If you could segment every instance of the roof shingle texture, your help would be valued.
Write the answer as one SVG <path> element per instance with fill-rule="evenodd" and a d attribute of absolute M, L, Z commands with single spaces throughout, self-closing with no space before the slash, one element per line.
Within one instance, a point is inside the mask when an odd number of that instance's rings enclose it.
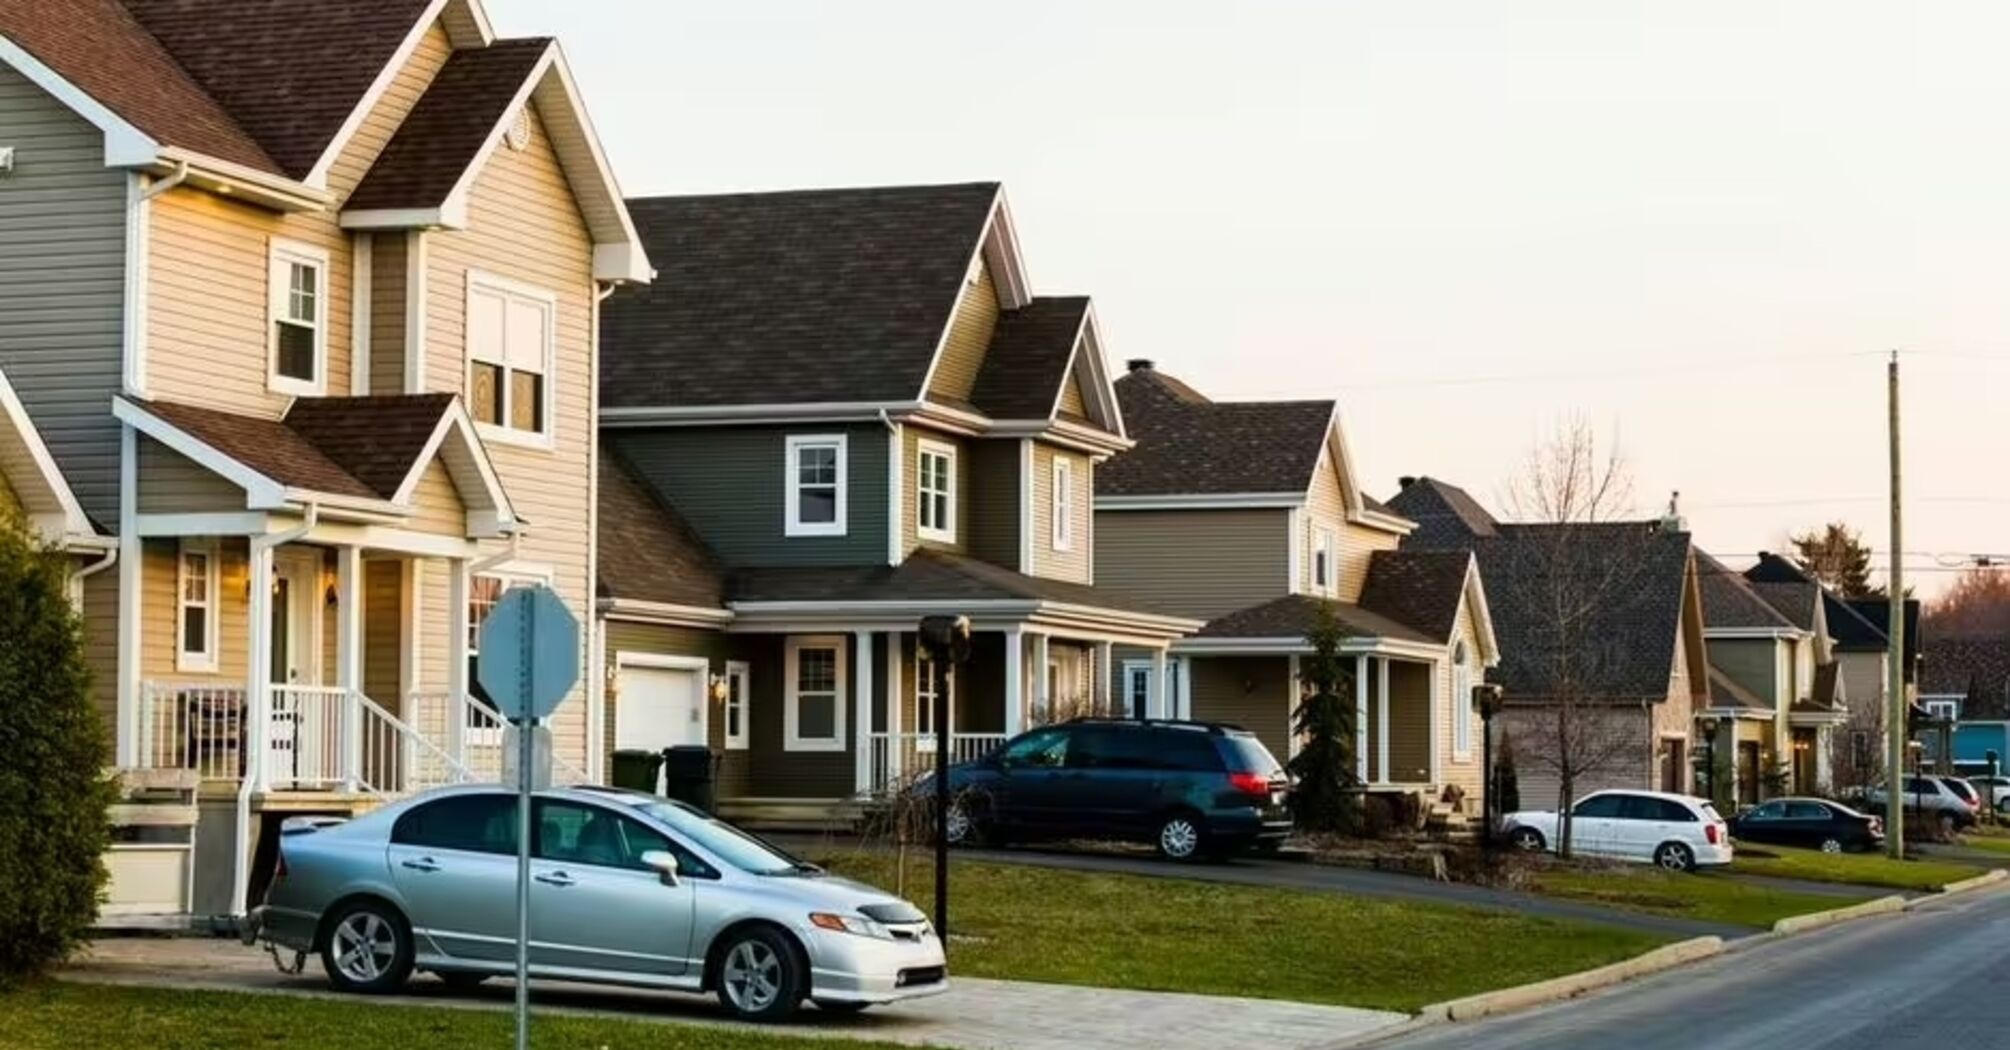
<path fill-rule="evenodd" d="M 649 488 L 637 479 L 615 451 L 602 445 L 599 473 L 598 539 L 600 574 L 598 589 L 601 596 L 709 608 L 722 607 L 725 593 L 724 576 L 708 547 L 675 509 L 658 499 Z"/>
<path fill-rule="evenodd" d="M 1141 496 L 1303 492 L 1309 487 L 1334 415 L 1335 403 L 1330 400 L 1259 402 L 1213 402 L 1195 393 L 1192 388 L 1150 369 L 1133 370 L 1114 383 L 1126 428 L 1136 447 L 1097 468 L 1097 495 Z"/>
<path fill-rule="evenodd" d="M 553 42 L 548 38 L 501 39 L 485 49 L 455 50 L 344 205 L 348 209 L 432 208 L 444 203 Z"/>
<path fill-rule="evenodd" d="M 997 420 L 1046 419 L 1054 412 L 1064 382 L 1068 381 L 1068 367 L 1088 312 L 1088 297 L 1037 297 L 1021 309 L 1001 313 L 969 399 L 977 410 Z"/>
<path fill-rule="evenodd" d="M 123 0 L 133 16 L 172 55 L 178 64 L 260 146 L 267 161 L 254 165 L 295 178 L 306 177 L 428 5 L 426 0 L 371 0 L 364 2 L 281 0 Z"/>
<path fill-rule="evenodd" d="M 1763 700 L 1712 665 L 1708 672 L 1712 707 L 1759 712 L 1771 712 L 1772 708 Z"/>
<path fill-rule="evenodd" d="M 303 398 L 296 400 L 286 420 L 270 420 L 172 402 L 134 400 L 136 405 L 249 468 L 285 486 L 334 495 L 391 500 L 452 401 L 453 395 L 432 394 L 350 398 Z"/>
<path fill-rule="evenodd" d="M 658 277 L 650 285 L 624 289 L 604 304 L 601 403 L 609 408 L 910 400 L 917 399 L 998 195 L 998 183 L 631 199 L 627 204 Z"/>
<path fill-rule="evenodd" d="M 1446 636 L 1435 637 L 1381 613 L 1337 600 L 1299 594 L 1282 596 L 1251 607 L 1226 614 L 1207 623 L 1198 633 L 1198 637 L 1231 638 L 1302 639 L 1317 625 L 1322 607 L 1331 612 L 1347 638 L 1373 638 L 1442 644 Z"/>
<path fill-rule="evenodd" d="M 1359 606 L 1411 626 L 1439 643 L 1449 639 L 1454 631 L 1472 560 L 1470 552 L 1461 551 L 1380 550 L 1372 553 Z"/>
<path fill-rule="evenodd" d="M 1964 720 L 2010 720 L 2010 636 L 1933 638 L 1926 643 L 1919 690 L 1922 695 L 1958 695 L 1965 698 L 1961 714 Z"/>
<path fill-rule="evenodd" d="M 1421 477 L 1408 484 L 1388 502 L 1388 507 L 1417 525 L 1410 538 L 1421 548 L 1449 547 L 1463 549 L 1471 538 L 1493 536 L 1497 521 L 1464 490 L 1429 477 Z"/>
<path fill-rule="evenodd" d="M 923 549 L 908 556 L 898 567 L 885 565 L 827 568 L 759 568 L 734 571 L 729 578 L 728 596 L 735 602 L 810 601 L 838 602 L 868 600 L 897 601 L 1012 599 L 1051 601 L 1121 611 L 1160 613 L 1150 605 L 1090 586 L 1021 574 L 990 563 L 945 552 Z"/>
<path fill-rule="evenodd" d="M 1872 623 L 1850 602 L 1823 588 L 1822 594 L 1824 615 L 1828 632 L 1837 650 L 1849 652 L 1882 652 L 1888 648 L 1889 642 L 1884 625 Z"/>
<path fill-rule="evenodd" d="M 1710 555 L 1699 551 L 1697 562 L 1705 625 L 1710 628 L 1754 629 L 1758 628 L 1782 630 L 1792 628 L 1793 624 L 1757 593 L 1745 577 Z"/>

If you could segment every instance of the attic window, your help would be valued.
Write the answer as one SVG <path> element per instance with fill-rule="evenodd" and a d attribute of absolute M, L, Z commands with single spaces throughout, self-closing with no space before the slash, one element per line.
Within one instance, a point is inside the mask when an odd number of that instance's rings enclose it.
<path fill-rule="evenodd" d="M 506 145 L 513 151 L 521 152 L 529 146 L 532 132 L 529 108 L 526 106 L 519 109 L 506 132 L 504 137 Z"/>

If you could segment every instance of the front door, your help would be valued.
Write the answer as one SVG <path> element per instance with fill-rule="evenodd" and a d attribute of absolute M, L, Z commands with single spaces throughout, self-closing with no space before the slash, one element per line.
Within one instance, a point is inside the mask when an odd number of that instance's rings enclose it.
<path fill-rule="evenodd" d="M 268 775 L 275 785 L 323 776 L 330 725 L 325 700 L 292 693 L 285 687 L 315 684 L 318 680 L 318 663 L 313 628 L 316 609 L 314 602 L 319 565 L 318 555 L 275 557 L 269 624 L 270 649 L 268 663 L 271 717 L 268 735 Z"/>
<path fill-rule="evenodd" d="M 1738 782 L 1738 799 L 1741 804 L 1748 805 L 1756 804 L 1759 800 L 1761 785 L 1761 745 L 1755 741 L 1742 741 L 1737 744 L 1738 764 L 1737 774 Z"/>
<path fill-rule="evenodd" d="M 659 751 L 670 747 L 708 744 L 704 698 L 704 674 L 696 668 L 624 665 L 620 669 L 616 704 L 615 749 Z"/>

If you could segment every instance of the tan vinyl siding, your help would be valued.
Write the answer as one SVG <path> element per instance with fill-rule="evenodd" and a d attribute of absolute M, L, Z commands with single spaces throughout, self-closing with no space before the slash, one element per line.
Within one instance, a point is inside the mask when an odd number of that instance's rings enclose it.
<path fill-rule="evenodd" d="M 1433 693 L 1432 664 L 1391 659 L 1388 664 L 1389 702 L 1389 751 L 1390 763 L 1387 779 L 1396 783 L 1430 783 L 1430 716 Z"/>
<path fill-rule="evenodd" d="M 1101 511 L 1095 515 L 1096 586 L 1138 598 L 1166 612 L 1208 619 L 1275 598 L 1287 592 L 1289 534 L 1286 511 L 1278 509 Z"/>
<path fill-rule="evenodd" d="M 1016 570 L 1019 566 L 1019 538 L 1024 516 L 1020 507 L 1020 441 L 995 440 L 971 440 L 964 449 L 965 464 L 959 472 L 968 479 L 965 490 L 970 497 L 959 514 L 970 555 Z"/>
<path fill-rule="evenodd" d="M 146 436 L 137 437 L 139 484 L 136 504 L 140 513 L 204 513 L 245 511 L 246 495 L 243 490 L 204 467 Z"/>
<path fill-rule="evenodd" d="M 20 514 L 24 508 L 18 496 L 5 476 L 0 476 L 0 510 L 8 514 Z"/>
<path fill-rule="evenodd" d="M 902 427 L 903 457 L 901 468 L 902 496 L 900 525 L 903 551 L 910 552 L 919 547 L 964 552 L 968 537 L 968 520 L 973 494 L 969 449 L 964 439 L 911 425 Z M 924 539 L 919 536 L 919 451 L 923 441 L 938 445 L 945 445 L 954 450 L 954 542 Z M 981 498 L 996 499 L 996 494 L 986 492 Z"/>
<path fill-rule="evenodd" d="M 392 231 L 372 235 L 370 338 L 370 374 L 371 394 L 383 395 L 403 393 L 405 386 L 405 355 L 407 264 L 410 237 L 423 235 Z"/>
<path fill-rule="evenodd" d="M 329 168 L 329 187 L 345 197 L 358 183 L 450 56 L 452 48 L 444 28 L 436 23 L 425 32 L 414 51 L 388 85 L 374 107 L 367 113 L 343 151 Z"/>
<path fill-rule="evenodd" d="M 247 674 L 248 632 L 248 546 L 243 538 L 224 538 L 216 541 L 218 584 L 215 600 L 218 652 L 216 672 L 179 671 L 176 667 L 179 610 L 177 590 L 180 545 L 175 539 L 150 539 L 143 541 L 142 566 L 142 621 L 141 678 L 164 681 L 244 682 Z"/>
<path fill-rule="evenodd" d="M 1280 762 L 1289 759 L 1290 727 L 1296 691 L 1291 679 L 1289 656 L 1228 657 L 1193 656 L 1189 658 L 1191 707 L 1194 719 L 1232 723 L 1253 732 Z"/>
<path fill-rule="evenodd" d="M 408 527 L 418 531 L 441 535 L 462 536 L 467 535 L 465 507 L 443 463 L 437 459 L 425 468 L 415 489 L 412 500 L 414 511 Z"/>
<path fill-rule="evenodd" d="M 1435 706 L 1437 724 L 1444 727 L 1438 736 L 1440 777 L 1444 784 L 1457 784 L 1465 790 L 1468 798 L 1477 798 L 1483 787 L 1483 736 L 1482 721 L 1475 706 L 1470 726 L 1471 752 L 1463 757 L 1456 752 L 1453 724 L 1455 674 L 1450 655 L 1460 640 L 1467 646 L 1471 683 L 1477 685 L 1485 680 L 1478 644 L 1479 624 L 1471 607 L 1463 604 L 1454 626 L 1453 647 L 1448 647 L 1445 659 L 1438 664 Z"/>
<path fill-rule="evenodd" d="M 1093 489 L 1087 457 L 1036 442 L 1032 446 L 1032 474 L 1030 487 L 1032 508 L 1032 575 L 1081 583 L 1089 583 L 1092 554 L 1091 524 Z M 1057 459 L 1071 462 L 1073 474 L 1072 541 L 1068 550 L 1057 550 L 1054 541 L 1054 464 Z"/>
<path fill-rule="evenodd" d="M 486 439 L 490 456 L 519 516 L 534 524 L 520 544 L 519 560 L 551 571 L 553 586 L 590 632 L 593 592 L 589 559 L 595 521 L 591 489 L 595 427 L 592 250 L 585 225 L 541 122 L 533 117 L 530 145 L 522 152 L 499 146 L 476 178 L 470 201 L 468 229 L 432 232 L 427 239 L 428 340 L 425 349 L 428 389 L 463 392 L 467 360 L 463 335 L 468 271 L 476 270 L 546 290 L 556 298 L 554 372 L 546 378 L 553 390 L 552 447 L 538 449 Z M 560 754 L 583 765 L 586 752 L 585 672 L 556 717 L 553 734 Z M 445 600 L 432 595 L 444 587 L 444 572 L 430 573 L 425 594 L 429 618 Z M 507 545 L 491 541 L 485 547 L 500 553 Z"/>
<path fill-rule="evenodd" d="M 5 373 L 85 510 L 103 522 L 117 521 L 119 427 L 107 408 L 122 382 L 122 340 L 127 172 L 105 168 L 102 133 L 10 67 L 0 65 L 0 143 L 16 148 L 15 170 L 0 178 L 0 371 Z"/>
<path fill-rule="evenodd" d="M 1088 416 L 1087 402 L 1083 393 L 1084 374 L 1081 365 L 1077 364 L 1071 368 L 1060 395 L 1059 408 L 1061 413 L 1084 417 Z M 1078 353 L 1087 352 L 1083 349 L 1078 349 Z"/>
<path fill-rule="evenodd" d="M 989 346 L 999 313 L 999 301 L 988 267 L 980 263 L 977 282 L 965 284 L 938 357 L 928 391 L 929 397 L 967 403 Z"/>
<path fill-rule="evenodd" d="M 402 561 L 395 559 L 371 559 L 364 562 L 363 596 L 363 692 L 388 710 L 410 716 L 404 709 L 401 683 Z"/>

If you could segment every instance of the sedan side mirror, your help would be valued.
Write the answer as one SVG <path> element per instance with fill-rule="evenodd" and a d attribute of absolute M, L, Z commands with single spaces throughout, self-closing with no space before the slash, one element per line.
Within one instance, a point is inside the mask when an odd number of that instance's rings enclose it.
<path fill-rule="evenodd" d="M 667 851 L 659 850 L 651 850 L 643 853 L 640 858 L 641 862 L 649 868 L 658 872 L 665 886 L 677 887 L 680 882 L 678 872 L 679 866 L 675 855 Z"/>

